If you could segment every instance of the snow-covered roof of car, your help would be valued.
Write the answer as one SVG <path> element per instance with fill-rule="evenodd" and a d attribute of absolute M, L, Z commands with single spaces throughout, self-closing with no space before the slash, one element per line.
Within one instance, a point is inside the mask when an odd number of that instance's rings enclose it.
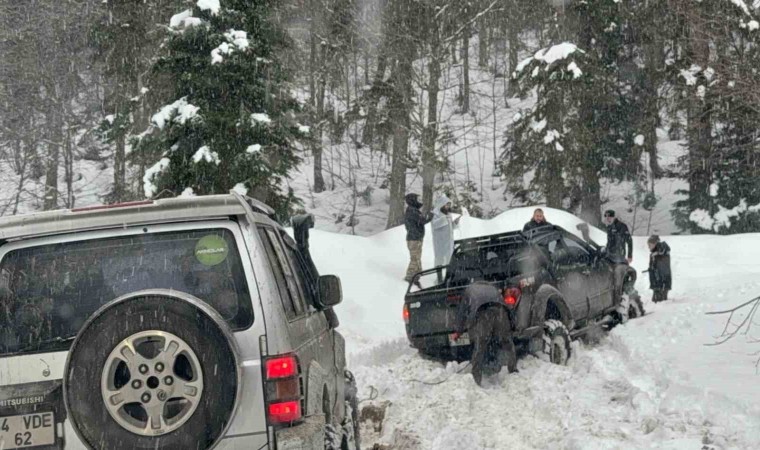
<path fill-rule="evenodd" d="M 55 210 L 15 216 L 0 217 L 0 240 L 8 240 L 99 229 L 103 229 L 136 225 L 206 219 L 250 214 L 254 215 L 259 214 L 272 218 L 275 212 L 267 205 L 254 199 L 235 193 L 228 194 L 141 201 L 109 205 L 95 206 L 63 210 Z"/>

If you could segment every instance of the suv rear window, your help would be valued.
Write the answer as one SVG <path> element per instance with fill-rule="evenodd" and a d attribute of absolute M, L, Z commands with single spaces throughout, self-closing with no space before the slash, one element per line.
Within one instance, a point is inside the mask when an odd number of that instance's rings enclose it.
<path fill-rule="evenodd" d="M 188 293 L 205 301 L 217 310 L 233 329 L 246 329 L 253 321 L 250 296 L 233 234 L 225 228 L 135 235 L 39 246 L 11 251 L 0 262 L 0 354 L 19 353 L 69 348 L 66 341 L 76 335 L 86 320 L 101 306 L 122 295 L 146 289 L 171 289 Z"/>

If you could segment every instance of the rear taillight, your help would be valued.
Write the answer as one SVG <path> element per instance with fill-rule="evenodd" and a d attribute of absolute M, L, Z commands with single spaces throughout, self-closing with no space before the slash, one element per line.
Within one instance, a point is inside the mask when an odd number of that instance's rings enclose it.
<path fill-rule="evenodd" d="M 512 308 L 516 307 L 520 300 L 521 294 L 521 289 L 515 287 L 504 289 L 504 295 L 503 299 L 507 307 Z"/>
<path fill-rule="evenodd" d="M 407 324 L 409 323 L 410 314 L 409 307 L 407 304 L 404 304 L 402 314 L 404 322 Z"/>
<path fill-rule="evenodd" d="M 300 401 L 287 401 L 289 402 L 272 403 L 269 405 L 268 412 L 270 423 L 275 423 L 279 424 L 286 423 L 290 423 L 295 421 L 301 419 L 302 415 Z"/>
<path fill-rule="evenodd" d="M 264 362 L 265 388 L 265 396 L 267 403 L 267 418 L 269 423 L 273 425 L 292 423 L 299 420 L 303 417 L 301 403 L 303 396 L 298 359 L 293 355 L 280 355 L 268 358 Z"/>
<path fill-rule="evenodd" d="M 271 380 L 292 377 L 298 374 L 297 363 L 295 356 L 287 355 L 289 356 L 277 357 L 273 358 L 266 361 L 266 374 L 267 380 Z"/>

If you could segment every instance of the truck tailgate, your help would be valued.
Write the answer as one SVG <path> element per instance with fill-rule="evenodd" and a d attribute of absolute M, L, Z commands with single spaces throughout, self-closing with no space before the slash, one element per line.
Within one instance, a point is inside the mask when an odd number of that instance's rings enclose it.
<path fill-rule="evenodd" d="M 443 291 L 439 291 L 415 295 L 409 295 L 406 300 L 409 310 L 409 317 L 408 330 L 411 337 L 423 336 L 442 333 L 450 333 L 455 331 L 457 310 L 461 297 L 461 292 Z"/>

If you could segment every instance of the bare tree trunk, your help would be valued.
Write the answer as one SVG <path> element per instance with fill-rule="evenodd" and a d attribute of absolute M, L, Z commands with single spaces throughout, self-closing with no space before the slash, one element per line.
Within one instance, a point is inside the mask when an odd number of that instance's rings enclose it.
<path fill-rule="evenodd" d="M 478 21 L 478 52 L 479 50 L 478 66 L 482 68 L 486 68 L 488 64 L 489 48 L 490 43 L 489 36 L 489 27 L 486 15 L 482 15 Z"/>
<path fill-rule="evenodd" d="M 408 146 L 409 140 L 412 85 L 412 49 L 408 48 L 401 52 L 392 76 L 393 84 L 393 92 L 389 101 L 390 118 L 394 129 L 392 160 L 390 183 L 390 205 L 387 228 L 391 228 L 403 224 L 404 218 L 404 199 L 406 188 L 406 171 L 408 163 Z"/>
<path fill-rule="evenodd" d="M 380 96 L 378 91 L 384 90 L 384 79 L 387 66 L 387 57 L 384 44 L 379 50 L 377 61 L 377 69 L 374 75 L 372 87 L 373 93 L 370 98 L 368 108 L 367 117 L 362 137 L 362 143 L 365 145 L 371 145 L 374 139 L 374 135 L 377 117 L 377 106 Z"/>
<path fill-rule="evenodd" d="M 519 37 L 517 28 L 513 25 L 512 25 L 507 28 L 508 36 L 508 41 L 509 51 L 508 59 L 509 65 L 506 76 L 511 78 L 511 74 L 515 71 L 518 64 L 519 53 Z M 507 91 L 507 95 L 511 97 L 515 96 L 517 93 L 517 83 L 510 81 L 508 90 Z"/>
<path fill-rule="evenodd" d="M 465 113 L 469 112 L 470 108 L 470 89 L 469 66 L 470 29 L 469 26 L 466 26 L 464 32 L 463 40 L 462 59 L 463 88 L 462 93 L 462 112 Z"/>
<path fill-rule="evenodd" d="M 689 100 L 687 133 L 689 153 L 689 172 L 688 176 L 689 186 L 689 204 L 690 210 L 702 209 L 710 210 L 711 203 L 710 199 L 711 169 L 710 156 L 712 145 L 711 103 L 698 98 L 696 95 L 692 95 Z M 709 42 L 705 36 L 699 34 L 700 23 L 696 22 L 695 17 L 691 17 L 689 28 L 689 40 L 692 63 L 704 67 L 708 67 L 710 51 Z"/>
<path fill-rule="evenodd" d="M 423 132 L 422 174 L 423 186 L 422 196 L 424 209 L 429 212 L 432 208 L 434 183 L 436 172 L 436 148 L 438 124 L 437 114 L 439 89 L 439 80 L 441 76 L 441 61 L 439 36 L 437 30 L 433 30 L 430 60 L 428 66 L 429 77 L 428 84 L 428 95 L 427 124 Z"/>
<path fill-rule="evenodd" d="M 55 116 L 48 125 L 52 132 L 50 142 L 48 144 L 48 152 L 46 164 L 46 171 L 44 197 L 43 206 L 44 210 L 49 210 L 56 209 L 58 205 L 58 174 L 61 136 L 60 129 L 60 123 L 57 118 L 58 112 L 53 112 L 50 116 Z"/>

